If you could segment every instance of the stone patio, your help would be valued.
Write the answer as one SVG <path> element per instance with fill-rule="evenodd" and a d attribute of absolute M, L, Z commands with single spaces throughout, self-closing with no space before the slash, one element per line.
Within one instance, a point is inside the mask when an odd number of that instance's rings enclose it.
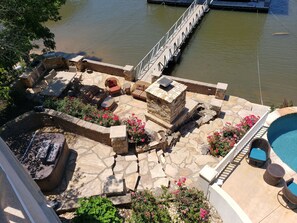
<path fill-rule="evenodd" d="M 118 184 L 116 190 L 121 191 L 133 191 L 147 189 L 155 189 L 162 186 L 169 186 L 174 184 L 174 181 L 181 177 L 187 177 L 186 185 L 192 187 L 199 187 L 198 180 L 199 172 L 206 164 L 212 167 L 216 166 L 220 159 L 206 154 L 207 148 L 207 136 L 211 133 L 223 127 L 226 122 L 234 123 L 238 123 L 242 117 L 251 114 L 261 115 L 262 110 L 260 106 L 249 102 L 241 98 L 230 96 L 227 100 L 223 101 L 220 116 L 214 120 L 208 119 L 203 123 L 199 123 L 192 121 L 181 127 L 179 131 L 181 136 L 178 142 L 170 149 L 165 151 L 159 150 L 160 151 L 153 150 L 144 153 L 121 156 L 114 153 L 112 147 L 107 146 L 97 142 L 78 135 L 73 135 L 72 140 L 67 140 L 70 149 L 72 150 L 64 179 L 61 186 L 58 190 L 63 191 L 59 196 L 63 203 L 61 209 L 66 210 L 76 206 L 77 198 L 101 194 L 109 190 L 105 187 L 111 182 L 110 179 L 124 179 L 124 184 Z M 115 97 L 118 107 L 113 111 L 122 119 L 129 116 L 133 113 L 145 121 L 146 103 L 132 98 L 129 94 Z M 90 74 L 82 74 L 82 83 L 86 85 L 96 85 L 100 87 L 108 75 L 94 72 Z M 195 93 L 187 92 L 185 97 L 205 105 L 207 111 L 211 100 L 215 97 Z M 146 129 L 156 131 L 165 129 L 149 120 L 146 125 Z M 124 78 L 119 78 L 121 84 L 125 82 Z"/>

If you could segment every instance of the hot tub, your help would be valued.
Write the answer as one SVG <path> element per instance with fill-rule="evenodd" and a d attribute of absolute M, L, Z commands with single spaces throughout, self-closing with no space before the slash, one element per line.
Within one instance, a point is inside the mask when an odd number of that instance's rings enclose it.
<path fill-rule="evenodd" d="M 272 122 L 268 130 L 267 137 L 268 135 L 268 140 L 274 152 L 279 156 L 281 160 L 285 163 L 292 169 L 297 172 L 297 113 L 290 114 L 280 117 Z"/>

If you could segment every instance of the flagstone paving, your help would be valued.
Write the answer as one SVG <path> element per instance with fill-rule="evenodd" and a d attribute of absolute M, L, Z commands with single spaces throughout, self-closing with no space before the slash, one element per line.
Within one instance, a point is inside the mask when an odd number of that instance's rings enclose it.
<path fill-rule="evenodd" d="M 181 177 L 187 177 L 186 185 L 190 186 L 199 187 L 198 180 L 199 172 L 206 164 L 212 167 L 217 165 L 220 159 L 206 154 L 207 150 L 207 136 L 211 133 L 223 127 L 226 122 L 234 123 L 238 123 L 242 117 L 248 114 L 254 114 L 259 115 L 263 114 L 263 110 L 259 109 L 259 106 L 237 97 L 230 96 L 227 100 L 224 100 L 220 116 L 214 120 L 200 126 L 194 121 L 190 122 L 180 129 L 181 136 L 178 142 L 171 149 L 164 151 L 157 151 L 153 150 L 148 152 L 137 154 L 131 154 L 124 156 L 116 155 L 110 147 L 78 135 L 73 136 L 76 140 L 67 141 L 71 150 L 70 161 L 66 169 L 64 179 L 60 187 L 56 191 L 62 192 L 59 196 L 63 198 L 63 203 L 61 208 L 67 209 L 75 205 L 75 202 L 69 202 L 81 197 L 101 194 L 107 190 L 105 186 L 112 182 L 108 179 L 124 179 L 124 184 L 119 183 L 116 188 L 117 191 L 133 191 L 147 189 L 155 189 L 161 185 L 168 186 L 174 184 L 174 181 Z M 138 100 L 133 99 L 130 95 L 122 95 L 114 98 L 118 105 L 114 112 L 122 118 L 128 117 L 133 113 L 145 121 L 146 103 Z M 203 103 L 207 110 L 212 96 L 203 95 L 195 93 L 187 92 L 187 98 Z M 93 78 L 83 78 L 84 84 L 101 84 L 106 77 L 97 78 L 95 74 Z M 163 129 L 162 127 L 148 120 L 145 129 L 157 131 Z M 124 81 L 119 78 L 122 84 Z"/>

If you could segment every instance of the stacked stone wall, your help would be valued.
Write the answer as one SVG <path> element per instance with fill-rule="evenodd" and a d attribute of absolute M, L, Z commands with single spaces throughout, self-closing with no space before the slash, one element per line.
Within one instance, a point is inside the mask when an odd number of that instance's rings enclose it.
<path fill-rule="evenodd" d="M 98 72 L 105 73 L 122 77 L 124 77 L 124 67 L 111 64 L 100 62 L 84 59 L 82 62 L 82 69 L 86 69 L 96 71 Z"/>
<path fill-rule="evenodd" d="M 48 109 L 46 111 L 41 113 L 31 112 L 26 113 L 7 123 L 1 128 L 0 135 L 4 140 L 11 136 L 31 131 L 44 127 L 54 126 L 55 127 L 60 128 L 66 131 L 81 135 L 96 141 L 110 146 L 111 142 L 109 137 L 110 133 L 110 129 L 105 127 L 94 124 L 71 116 L 63 113 Z"/>
<path fill-rule="evenodd" d="M 162 75 L 167 77 L 170 79 L 174 80 L 187 86 L 187 91 L 188 91 L 201 94 L 210 95 L 215 95 L 217 85 L 203 82 L 196 81 L 188 79 L 181 78 L 169 76 L 164 75 Z"/>

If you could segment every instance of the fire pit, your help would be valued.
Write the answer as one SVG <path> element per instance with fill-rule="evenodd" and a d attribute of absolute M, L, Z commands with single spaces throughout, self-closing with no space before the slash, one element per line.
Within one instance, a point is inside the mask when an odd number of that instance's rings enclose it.
<path fill-rule="evenodd" d="M 42 191 L 51 191 L 59 184 L 63 174 L 67 159 L 68 159 L 69 151 L 65 138 L 63 134 L 55 133 L 46 133 L 36 134 L 36 133 L 31 137 L 26 136 L 27 142 L 20 143 L 27 146 L 17 148 L 13 146 L 17 143 L 12 143 L 12 149 L 18 159 L 21 163 L 38 185 Z"/>

